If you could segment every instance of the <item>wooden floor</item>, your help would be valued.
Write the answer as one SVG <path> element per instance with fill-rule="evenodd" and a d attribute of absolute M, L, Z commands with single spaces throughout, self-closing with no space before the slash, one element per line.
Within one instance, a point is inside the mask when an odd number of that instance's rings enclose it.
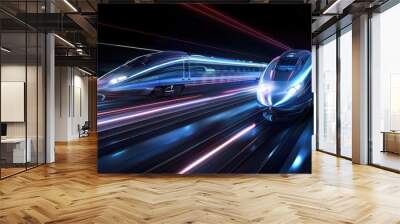
<path fill-rule="evenodd" d="M 43 166 L 0 181 L 0 223 L 175 223 L 320 223 L 400 223 L 400 175 L 372 167 L 353 165 L 348 161 L 318 152 L 313 153 L 313 175 L 278 175 L 200 176 L 193 177 L 170 176 L 102 175 L 96 174 L 96 142 L 94 137 L 77 142 L 57 145 L 57 163 Z"/>

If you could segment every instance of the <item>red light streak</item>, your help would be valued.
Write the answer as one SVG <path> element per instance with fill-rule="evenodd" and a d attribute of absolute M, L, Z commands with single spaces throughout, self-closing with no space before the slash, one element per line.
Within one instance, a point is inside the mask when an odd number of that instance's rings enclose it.
<path fill-rule="evenodd" d="M 182 4 L 186 7 L 192 10 L 202 14 L 216 20 L 217 21 L 242 32 L 258 39 L 264 41 L 277 47 L 286 50 L 292 49 L 290 47 L 264 34 L 247 25 L 242 23 L 237 20 L 222 13 L 210 7 L 203 4 Z"/>
<path fill-rule="evenodd" d="M 233 53 L 241 55 L 256 56 L 244 53 L 239 51 L 228 49 L 217 47 L 205 44 L 195 42 L 181 39 L 173 37 L 166 36 L 159 34 L 143 31 L 130 28 L 128 28 L 102 23 L 98 23 L 98 25 L 126 31 L 138 33 L 144 35 L 152 36 L 163 39 L 174 41 L 176 41 L 192 45 L 213 49 L 221 51 Z"/>

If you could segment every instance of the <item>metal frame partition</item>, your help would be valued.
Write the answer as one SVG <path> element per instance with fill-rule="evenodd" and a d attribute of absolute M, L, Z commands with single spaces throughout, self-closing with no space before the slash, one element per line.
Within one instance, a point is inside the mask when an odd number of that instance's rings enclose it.
<path fill-rule="evenodd" d="M 316 104 L 317 102 L 316 109 L 316 123 L 317 121 L 316 128 L 316 150 L 320 152 L 326 153 L 331 155 L 336 156 L 336 154 L 331 152 L 329 152 L 320 148 L 320 130 L 321 130 L 319 122 L 320 120 L 319 111 L 320 113 L 320 104 L 321 102 L 319 93 L 321 88 L 320 83 L 320 68 L 319 64 L 320 60 L 321 59 L 319 55 L 321 43 L 326 42 L 333 41 L 337 41 L 337 37 L 333 38 L 331 38 L 337 34 L 335 33 L 318 42 L 316 48 L 316 94 Z M 337 85 L 336 88 L 337 90 Z"/>
<path fill-rule="evenodd" d="M 340 45 L 341 41 L 340 38 L 341 34 L 341 30 L 338 29 L 336 32 L 336 155 L 341 156 L 341 106 L 341 94 L 340 90 L 341 90 L 340 86 L 341 76 L 340 51 Z"/>
<path fill-rule="evenodd" d="M 47 44 L 46 33 L 40 31 L 21 20 L 15 17 L 0 7 L 0 12 L 8 16 L 23 27 L 23 30 L 8 32 L 1 29 L 0 36 L 0 46 L 4 46 L 3 39 L 4 35 L 17 33 L 24 35 L 24 59 L 25 63 L 21 66 L 24 66 L 25 77 L 24 90 L 24 123 L 25 155 L 25 164 L 24 168 L 17 172 L 13 172 L 5 177 L 3 170 L 3 166 L 0 166 L 0 180 L 4 179 L 26 171 L 39 166 L 45 164 L 47 160 L 46 150 L 47 146 L 46 135 L 47 137 L 46 126 L 46 116 L 47 118 L 46 110 L 47 80 L 46 82 L 47 72 L 47 48 Z M 34 88 L 33 98 L 36 105 L 36 109 L 33 109 L 33 120 L 31 122 L 33 132 L 32 141 L 35 141 L 36 145 L 36 161 L 28 164 L 28 155 L 27 151 L 28 145 L 28 124 L 29 116 L 27 107 L 28 105 L 28 65 L 33 62 L 32 67 L 36 67 L 32 70 L 30 76 L 35 79 L 36 83 L 33 84 L 31 88 Z M 25 12 L 28 12 L 28 1 L 31 5 L 36 3 L 36 12 L 39 13 L 39 3 L 45 2 L 41 0 L 26 1 L 21 1 L 25 8 Z M 0 83 L 2 80 L 2 71 L 4 59 L 0 53 Z M 31 52 L 36 57 L 33 61 L 28 58 L 28 47 L 34 48 Z M 41 66 L 41 91 L 39 96 L 39 66 Z M 2 144 L 0 144 L 0 165 L 2 165 L 1 159 L 2 151 Z M 29 35 L 37 40 L 29 42 L 28 35 Z M 40 121 L 42 130 L 40 134 L 39 125 Z M 43 108 L 40 114 L 39 112 L 39 107 Z M 1 102 L 1 90 L 0 92 L 0 104 Z M 25 21 L 27 18 L 27 14 L 25 14 Z M 42 105 L 38 104 L 40 99 Z M 42 48 L 40 52 L 39 51 L 40 45 Z M 41 56 L 42 63 L 40 63 L 40 58 Z M 40 158 L 39 156 L 40 152 L 42 153 Z M 32 47 L 28 45 L 32 43 Z M 42 139 L 38 139 L 40 135 Z M 0 29 L 2 25 L 0 22 Z"/>
<path fill-rule="evenodd" d="M 338 117 L 337 119 L 338 127 L 337 135 L 339 139 L 338 143 L 338 147 L 337 151 L 339 156 L 342 158 L 349 159 L 347 160 L 352 160 L 352 158 L 347 156 L 343 155 L 342 150 L 342 138 L 341 140 L 342 134 L 342 129 L 343 131 L 342 122 L 343 120 L 341 116 L 341 112 L 342 108 L 341 109 L 342 97 L 341 93 L 342 91 L 341 86 L 340 86 L 343 79 L 343 70 L 342 63 L 340 46 L 341 42 L 340 37 L 347 33 L 348 32 L 352 32 L 352 24 L 350 24 L 337 31 L 339 35 L 337 42 L 338 41 L 337 61 L 338 67 L 338 76 L 337 81 L 338 79 L 337 85 L 339 86 L 338 89 L 337 93 L 338 101 L 337 100 L 338 107 L 337 111 Z"/>
<path fill-rule="evenodd" d="M 342 130 L 340 113 L 341 93 L 340 83 L 342 78 L 341 68 L 340 47 L 340 38 L 352 24 L 351 23 L 341 27 L 336 24 L 336 31 L 331 33 L 331 35 L 325 35 L 324 39 L 319 39 L 317 43 L 315 43 L 316 47 L 316 92 L 317 90 L 316 99 L 316 122 L 317 120 L 316 129 L 316 150 L 325 153 L 345 159 L 352 160 L 351 158 L 342 155 L 341 142 L 341 134 Z M 321 43 L 333 37 L 331 36 L 336 35 L 335 39 L 336 41 L 336 105 L 336 146 L 336 153 L 329 152 L 320 148 L 319 138 L 321 129 L 319 126 L 319 113 L 321 100 L 319 98 L 319 92 L 321 88 L 319 84 L 320 78 L 319 69 L 320 71 L 319 64 L 320 59 L 319 52 Z M 383 4 L 375 8 L 367 9 L 364 11 L 368 13 L 367 36 L 368 47 L 367 62 L 367 71 L 368 93 L 367 98 L 368 106 L 368 122 L 367 126 L 368 130 L 368 165 L 394 172 L 400 173 L 400 170 L 395 169 L 374 163 L 373 156 L 373 144 L 372 121 L 372 96 L 373 92 L 372 83 L 372 54 L 374 53 L 372 47 L 372 19 L 374 13 L 381 13 L 400 3 L 400 0 L 388 0 Z"/>
<path fill-rule="evenodd" d="M 372 41 L 373 41 L 372 34 L 372 21 L 374 13 L 382 13 L 398 4 L 400 4 L 400 0 L 388 0 L 383 4 L 376 8 L 368 10 L 368 19 L 367 24 L 368 22 L 367 28 L 368 26 L 367 35 L 368 47 L 367 62 L 368 70 L 367 68 L 368 90 L 368 106 L 367 104 L 368 110 L 368 125 L 367 123 L 368 131 L 368 165 L 379 168 L 385 170 L 397 173 L 400 173 L 400 170 L 391 168 L 389 167 L 374 163 L 373 158 L 373 148 L 372 117 L 372 96 L 373 92 L 372 83 L 372 56 L 373 52 Z"/>
<path fill-rule="evenodd" d="M 337 27 L 336 32 L 331 35 L 320 41 L 316 45 L 316 90 L 317 94 L 316 95 L 316 123 L 317 121 L 316 128 L 316 150 L 321 152 L 342 158 L 349 160 L 353 160 L 349 157 L 343 156 L 341 152 L 341 118 L 340 116 L 341 110 L 340 106 L 341 102 L 341 90 L 340 86 L 341 78 L 341 69 L 340 46 L 340 38 L 345 32 L 342 31 L 352 32 L 348 30 L 351 26 L 351 22 L 350 24 L 342 28 Z M 320 136 L 319 118 L 320 104 L 321 102 L 319 98 L 320 85 L 319 84 L 320 78 L 319 69 L 320 71 L 319 63 L 320 59 L 319 52 L 320 48 L 320 44 L 327 41 L 336 41 L 336 89 L 335 87 L 336 93 L 336 153 L 329 152 L 325 150 L 320 148 L 319 138 Z M 333 35 L 335 38 L 333 39 Z"/>

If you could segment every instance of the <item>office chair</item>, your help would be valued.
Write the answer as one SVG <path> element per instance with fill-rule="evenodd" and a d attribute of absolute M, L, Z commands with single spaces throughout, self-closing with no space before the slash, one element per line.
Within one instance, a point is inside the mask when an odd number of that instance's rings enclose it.
<path fill-rule="evenodd" d="M 90 128 L 89 121 L 85 121 L 85 122 L 80 128 L 80 125 L 78 125 L 79 137 L 79 138 L 84 137 L 85 137 L 89 136 L 89 132 Z"/>

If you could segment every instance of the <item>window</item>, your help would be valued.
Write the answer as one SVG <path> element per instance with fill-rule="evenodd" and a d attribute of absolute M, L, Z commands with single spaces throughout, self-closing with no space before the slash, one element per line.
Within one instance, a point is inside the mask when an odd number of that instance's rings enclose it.
<path fill-rule="evenodd" d="M 400 32 L 398 28 L 398 23 L 400 20 L 400 4 L 399 4 L 379 14 L 375 14 L 371 19 L 371 42 L 371 80 L 370 117 L 371 123 L 370 127 L 372 146 L 371 156 L 373 164 L 397 170 L 400 170 L 400 106 L 399 102 L 400 90 L 400 75 L 399 58 L 400 46 L 399 42 L 400 36 Z"/>
<path fill-rule="evenodd" d="M 1 49 L 0 66 L 1 71 L 0 80 L 1 97 L 2 101 L 0 107 L 1 114 L 6 115 L 1 118 L 2 128 L 0 150 L 0 178 L 2 178 L 18 173 L 45 163 L 45 57 L 45 35 L 37 30 L 32 29 L 0 12 L 0 17 L 10 22 L 9 26 L 2 27 L 0 23 L 0 45 Z M 18 5 L 22 11 L 30 13 L 42 13 L 40 7 L 45 2 L 41 1 L 35 1 L 33 2 L 19 2 Z M 15 101 L 9 103 L 17 110 L 11 110 L 5 101 L 9 101 L 10 95 L 14 96 Z"/>
<path fill-rule="evenodd" d="M 337 93 L 336 88 L 336 37 L 333 36 L 319 46 L 318 51 L 318 96 L 318 131 L 319 129 L 318 138 L 318 149 L 324 151 L 336 154 L 336 135 L 336 98 Z"/>
<path fill-rule="evenodd" d="M 340 37 L 340 154 L 345 157 L 352 158 L 352 38 L 351 25 L 348 29 L 343 31 Z"/>

